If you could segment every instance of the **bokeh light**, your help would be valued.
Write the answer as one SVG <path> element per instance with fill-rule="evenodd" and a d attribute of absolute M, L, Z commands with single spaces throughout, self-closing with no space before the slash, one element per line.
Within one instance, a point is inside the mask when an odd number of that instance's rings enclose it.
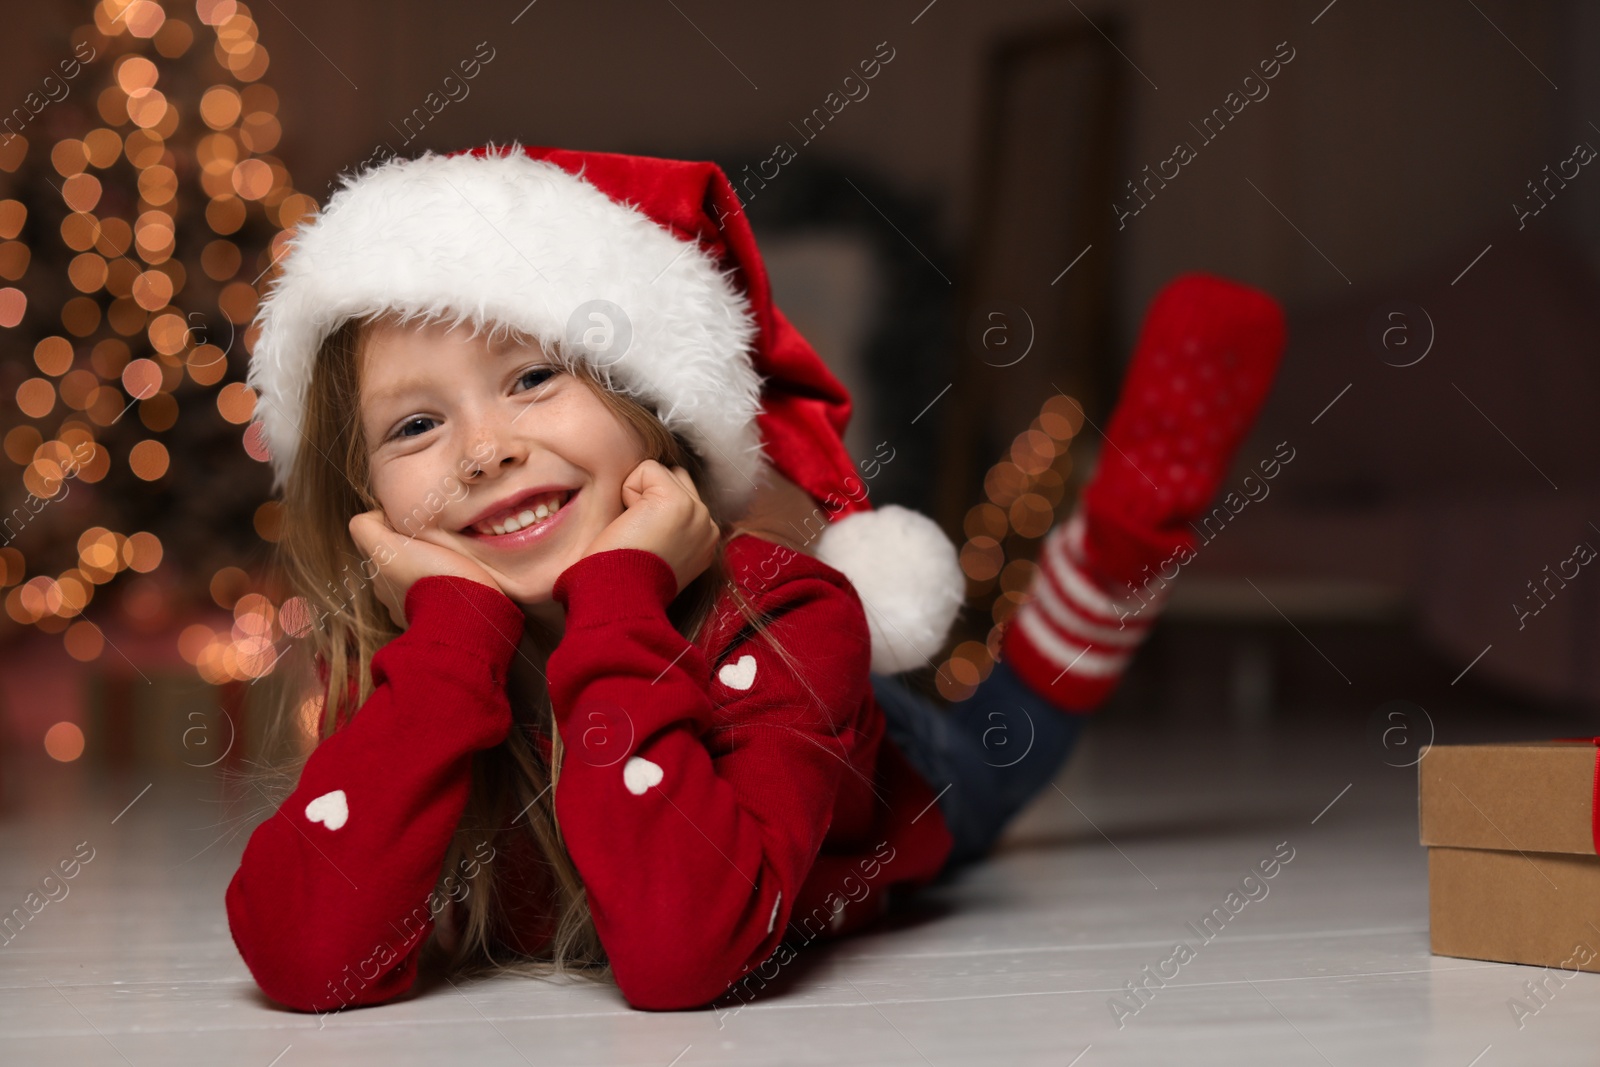
<path fill-rule="evenodd" d="M 992 624 L 984 641 L 962 641 L 936 670 L 935 684 L 942 697 L 953 702 L 967 699 L 993 669 L 1005 627 L 1026 599 L 1037 566 L 1029 559 L 1005 560 L 1011 538 L 1032 542 L 1044 537 L 1057 522 L 1057 509 L 1066 495 L 1072 464 L 1068 448 L 1085 423 L 1083 409 L 1076 400 L 1057 392 L 1046 401 L 1030 426 L 1013 439 L 1005 457 L 986 472 L 983 484 L 986 500 L 969 509 L 962 523 L 966 540 L 959 552 L 960 565 L 967 580 L 969 599 L 993 594 L 988 608 Z M 1034 555 L 1037 549 L 1023 548 Z"/>
<path fill-rule="evenodd" d="M 54 724 L 46 732 L 43 740 L 44 748 L 50 757 L 60 762 L 71 762 L 77 760 L 83 753 L 85 746 L 85 739 L 81 728 L 70 722 L 62 721 Z"/>
<path fill-rule="evenodd" d="M 95 0 L 92 21 L 71 37 L 104 55 L 75 87 L 77 118 L 44 135 L 7 137 L 0 145 L 0 173 L 36 161 L 44 171 L 38 192 L 0 201 L 0 329 L 30 329 L 14 347 L 25 358 L 5 391 L 24 423 L 8 428 L 0 445 L 22 488 L 43 500 L 63 500 L 68 479 L 89 484 L 130 475 L 148 484 L 169 478 L 185 415 L 207 417 L 201 405 L 214 403 L 223 420 L 242 428 L 243 450 L 257 462 L 269 459 L 249 386 L 229 379 L 253 345 L 259 279 L 284 252 L 296 226 L 318 211 L 316 199 L 295 191 L 287 166 L 271 155 L 283 137 L 277 92 L 261 81 L 271 62 L 250 9 L 234 0 L 196 0 L 188 11 L 149 0 Z M 64 650 L 81 664 L 98 660 L 110 646 L 103 631 L 84 615 L 99 589 L 107 589 L 109 608 L 142 633 L 176 622 L 190 592 L 162 573 L 165 528 L 122 533 L 101 500 L 65 539 L 65 559 L 0 545 L 0 598 L 9 619 L 61 637 Z M 215 684 L 251 680 L 275 669 L 282 633 L 308 633 L 311 613 L 298 597 L 278 605 L 243 568 L 224 566 L 207 581 L 212 599 L 235 614 L 231 633 L 191 624 L 179 636 L 179 650 L 201 678 Z M 283 537 L 283 504 L 269 499 L 253 507 L 255 536 L 270 544 Z M 85 743 L 79 726 L 58 722 L 45 742 L 56 759 L 77 759 Z M 22 201 L 42 195 L 38 216 Z M 73 509 L 95 504 L 91 494 L 78 498 Z M 49 526 L 73 510 L 57 508 Z"/>

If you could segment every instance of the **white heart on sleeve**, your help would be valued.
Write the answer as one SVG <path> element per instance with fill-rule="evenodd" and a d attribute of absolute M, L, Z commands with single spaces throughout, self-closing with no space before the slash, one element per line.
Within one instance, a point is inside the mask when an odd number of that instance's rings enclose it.
<path fill-rule="evenodd" d="M 339 830 L 348 820 L 348 802 L 344 790 L 334 790 L 311 801 L 305 808 L 305 816 L 310 822 L 323 824 L 330 830 Z"/>
<path fill-rule="evenodd" d="M 723 664 L 718 673 L 718 678 L 725 685 L 733 689 L 749 690 L 753 684 L 756 676 L 756 661 L 752 654 L 743 654 L 736 663 Z"/>
<path fill-rule="evenodd" d="M 663 778 L 663 770 L 659 765 L 643 757 L 635 756 L 628 760 L 624 767 L 623 776 L 625 787 L 635 795 L 642 795 L 651 787 L 659 784 Z"/>

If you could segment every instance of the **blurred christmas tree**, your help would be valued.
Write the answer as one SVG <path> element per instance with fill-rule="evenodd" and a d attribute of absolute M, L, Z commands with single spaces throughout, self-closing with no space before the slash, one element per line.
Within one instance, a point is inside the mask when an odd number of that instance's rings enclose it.
<path fill-rule="evenodd" d="M 259 587 L 282 516 L 270 496 L 265 450 L 250 425 L 255 399 L 243 382 L 257 292 L 295 223 L 317 209 L 314 199 L 294 190 L 287 168 L 271 153 L 280 139 L 276 93 L 261 81 L 270 64 L 248 7 L 233 0 L 198 0 L 191 11 L 146 0 L 102 0 L 62 44 L 38 90 L 0 120 L 0 442 L 21 477 L 7 477 L 0 492 L 0 640 L 30 627 L 61 635 L 70 654 L 83 661 L 111 654 L 98 623 L 117 617 L 140 630 L 157 633 L 212 602 L 235 614 L 231 632 L 191 626 L 179 640 L 182 653 L 208 683 L 248 680 L 271 670 L 280 629 L 275 596 Z"/>

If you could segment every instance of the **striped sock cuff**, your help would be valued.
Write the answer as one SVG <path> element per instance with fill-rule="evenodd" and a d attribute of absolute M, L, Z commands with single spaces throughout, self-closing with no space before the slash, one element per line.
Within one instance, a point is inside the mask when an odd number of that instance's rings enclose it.
<path fill-rule="evenodd" d="M 1032 597 L 1018 608 L 1003 638 L 1002 659 L 1035 690 L 1065 710 L 1084 711 L 1092 709 L 1115 687 L 1166 601 L 1169 585 L 1147 597 L 1116 597 L 1094 578 L 1083 548 L 1084 519 L 1081 507 L 1047 535 L 1029 591 Z"/>

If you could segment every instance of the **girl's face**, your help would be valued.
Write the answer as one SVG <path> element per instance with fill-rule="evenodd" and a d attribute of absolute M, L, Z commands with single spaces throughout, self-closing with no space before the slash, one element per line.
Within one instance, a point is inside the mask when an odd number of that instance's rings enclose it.
<path fill-rule="evenodd" d="M 550 598 L 554 582 L 623 511 L 622 482 L 648 456 L 636 432 L 617 417 L 588 384 L 565 371 L 537 348 L 469 333 L 437 322 L 399 327 L 382 320 L 370 330 L 360 372 L 360 416 L 368 450 L 371 490 L 396 531 L 463 554 L 483 567 L 526 613 L 560 629 L 565 612 Z M 543 517 L 538 508 L 555 503 L 560 508 Z"/>

